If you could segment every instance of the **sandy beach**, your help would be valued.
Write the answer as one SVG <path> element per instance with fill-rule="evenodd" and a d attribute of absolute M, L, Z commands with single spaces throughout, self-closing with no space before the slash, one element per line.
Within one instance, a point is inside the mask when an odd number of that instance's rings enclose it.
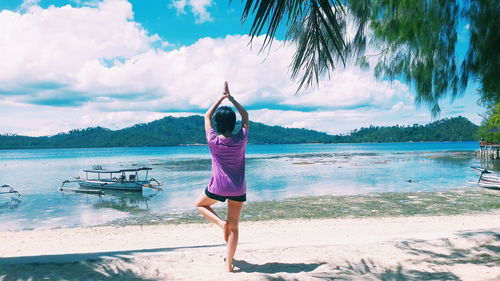
<path fill-rule="evenodd" d="M 240 243 L 235 262 L 236 268 L 234 273 L 223 272 L 224 246 L 220 229 L 211 224 L 190 224 L 166 225 L 48 229 L 0 233 L 0 280 L 338 280 L 500 280 L 500 211 L 488 213 L 448 216 L 428 216 L 369 218 L 355 219 L 351 218 L 337 219 L 287 220 L 256 222 L 242 222 L 240 230 Z"/>

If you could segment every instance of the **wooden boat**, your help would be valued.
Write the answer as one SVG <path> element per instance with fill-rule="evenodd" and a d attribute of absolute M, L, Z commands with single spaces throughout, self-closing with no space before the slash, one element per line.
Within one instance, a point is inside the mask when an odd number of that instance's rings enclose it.
<path fill-rule="evenodd" d="M 8 185 L 1 185 L 0 188 L 0 209 L 14 209 L 18 207 L 22 201 L 21 198 L 21 194 L 16 190 L 10 186 Z"/>
<path fill-rule="evenodd" d="M 485 169 L 478 167 L 470 167 L 475 170 L 478 175 L 479 175 L 478 184 L 480 186 L 497 189 L 500 189 L 500 173 L 498 172 L 493 171 Z"/>
<path fill-rule="evenodd" d="M 20 196 L 21 198 L 21 194 L 16 190 L 10 186 L 8 185 L 4 185 L 0 186 L 0 195 L 11 195 L 10 199 L 13 200 L 17 201 L 21 201 Z"/>
<path fill-rule="evenodd" d="M 156 179 L 152 178 L 148 179 L 148 173 L 152 168 L 147 167 L 111 170 L 105 169 L 100 166 L 94 166 L 92 169 L 84 170 L 85 174 L 85 178 L 77 177 L 73 180 L 65 180 L 59 190 L 68 190 L 77 192 L 94 193 L 102 193 L 103 189 L 115 190 L 138 191 L 142 191 L 143 187 L 157 187 L 162 185 Z M 73 189 L 63 188 L 65 184 L 75 182 L 79 184 L 80 189 Z"/>

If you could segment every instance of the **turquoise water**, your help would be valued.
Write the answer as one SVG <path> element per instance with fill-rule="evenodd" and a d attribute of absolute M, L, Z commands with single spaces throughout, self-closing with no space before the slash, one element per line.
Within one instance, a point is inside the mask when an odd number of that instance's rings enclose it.
<path fill-rule="evenodd" d="M 192 209 L 193 202 L 209 181 L 210 173 L 210 156 L 207 146 L 178 146 L 177 147 L 133 148 L 42 149 L 38 150 L 0 150 L 0 185 L 8 184 L 14 187 L 23 195 L 21 202 L 12 201 L 8 195 L 0 195 L 0 230 L 11 230 L 52 227 L 83 226 L 99 224 L 118 218 L 150 213 L 178 212 Z M 334 144 L 268 145 L 249 145 L 247 149 L 247 181 L 249 201 L 282 199 L 289 197 L 335 194 L 361 194 L 377 192 L 429 191 L 471 186 L 477 178 L 470 167 L 481 164 L 472 155 L 478 146 L 478 142 L 435 142 L 431 143 Z M 147 189 L 140 193 L 108 192 L 102 196 L 58 191 L 63 180 L 83 175 L 82 170 L 98 164 L 106 168 L 116 168 L 138 166 L 148 166 L 154 168 L 149 175 L 164 183 L 162 192 Z"/>

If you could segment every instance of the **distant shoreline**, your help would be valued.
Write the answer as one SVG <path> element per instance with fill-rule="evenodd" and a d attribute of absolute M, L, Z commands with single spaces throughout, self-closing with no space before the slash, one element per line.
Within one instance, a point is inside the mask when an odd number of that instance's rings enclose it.
<path fill-rule="evenodd" d="M 267 144 L 259 143 L 255 144 L 249 143 L 249 145 L 257 146 L 262 145 L 328 145 L 337 144 L 341 145 L 358 144 L 390 144 L 413 143 L 455 143 L 480 142 L 476 140 L 470 141 L 422 141 L 392 142 L 363 142 L 325 143 L 265 143 Z M 175 147 L 193 147 L 208 146 L 205 144 L 181 144 L 177 145 L 153 146 L 112 146 L 108 147 L 104 146 L 96 147 L 39 147 L 35 148 L 31 147 L 25 148 L 0 148 L 0 151 L 5 150 L 37 150 L 60 149 L 78 149 L 115 148 L 152 148 Z"/>
<path fill-rule="evenodd" d="M 141 124 L 118 130 L 112 130 L 101 127 L 93 127 L 72 130 L 68 132 L 47 136 L 32 137 L 12 134 L 0 135 L 0 149 L 93 148 L 132 147 L 200 146 L 207 142 L 203 127 L 203 116 L 177 117 L 167 117 L 147 123 Z M 277 126 L 272 126 L 257 122 L 250 122 L 251 131 L 249 138 L 249 144 L 315 144 L 322 143 L 326 144 L 341 143 L 379 143 L 461 141 L 475 141 L 478 127 L 467 119 L 463 117 L 455 117 L 448 119 L 443 119 L 424 125 L 379 127 L 373 126 L 365 128 L 356 129 L 347 134 L 332 135 L 314 130 L 301 128 L 288 128 Z"/>

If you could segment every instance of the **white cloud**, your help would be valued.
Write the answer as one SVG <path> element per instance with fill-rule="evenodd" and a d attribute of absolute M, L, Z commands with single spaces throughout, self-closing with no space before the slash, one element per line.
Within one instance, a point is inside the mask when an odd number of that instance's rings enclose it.
<path fill-rule="evenodd" d="M 172 0 L 171 6 L 175 8 L 179 14 L 186 14 L 186 7 L 189 7 L 195 17 L 195 22 L 198 23 L 210 22 L 214 20 L 213 19 L 207 8 L 213 5 L 212 0 Z"/>
<path fill-rule="evenodd" d="M 75 129 L 100 126 L 115 130 L 131 126 L 138 123 L 144 123 L 153 121 L 168 116 L 180 117 L 194 114 L 189 112 L 177 113 L 165 113 L 146 111 L 132 111 L 104 112 L 97 110 L 91 106 L 76 107 L 70 108 L 57 108 L 46 106 L 42 106 L 17 103 L 3 100 L 5 101 L 0 101 L 0 109 L 0 134 L 11 133 L 33 136 L 50 135 Z"/>
<path fill-rule="evenodd" d="M 330 110 L 311 112 L 305 112 L 290 110 L 270 110 L 266 109 L 250 111 L 251 120 L 270 125 L 277 125 L 292 128 L 304 128 L 316 130 L 332 134 L 343 134 L 362 127 L 369 127 L 370 125 L 385 126 L 402 125 L 425 124 L 433 121 L 429 113 L 424 110 L 420 111 L 411 106 L 406 106 L 403 108 L 381 109 L 375 108 L 365 108 L 342 110 Z"/>
<path fill-rule="evenodd" d="M 6 10 L 0 12 L 0 25 L 2 29 L 0 36 L 0 78 L 1 83 L 0 90 L 12 94 L 29 93 L 43 85 L 48 89 L 64 88 L 75 83 L 75 76 L 83 66 L 92 61 L 98 61 L 109 60 L 122 57 L 130 57 L 145 51 L 149 48 L 149 38 L 146 31 L 141 28 L 138 24 L 132 21 L 133 16 L 131 6 L 127 1 L 115 0 L 107 0 L 100 3 L 97 8 L 84 7 L 80 8 L 72 8 L 71 6 L 42 8 L 33 6 L 27 13 L 17 13 Z"/>
<path fill-rule="evenodd" d="M 131 57 L 123 62 L 117 61 L 110 67 L 97 60 L 90 60 L 75 74 L 76 82 L 71 89 L 76 93 L 91 93 L 86 97 L 104 110 L 134 110 L 134 108 L 147 108 L 158 111 L 185 110 L 183 111 L 203 110 L 208 107 L 219 94 L 223 81 L 228 80 L 234 93 L 240 98 L 242 102 L 252 108 L 287 109 L 292 108 L 308 111 L 312 109 L 340 109 L 372 106 L 390 108 L 395 102 L 408 99 L 408 88 L 403 84 L 396 82 L 392 84 L 375 80 L 370 72 L 364 72 L 355 68 L 335 73 L 330 81 L 324 81 L 319 89 L 312 89 L 300 95 L 293 95 L 296 85 L 289 80 L 288 65 L 292 53 L 291 49 L 284 47 L 276 51 L 264 60 L 258 53 L 258 49 L 250 49 L 247 45 L 249 38 L 245 36 L 228 36 L 223 39 L 204 38 L 192 45 L 168 52 L 161 50 L 150 50 Z"/>
<path fill-rule="evenodd" d="M 42 0 L 23 0 L 23 1 L 19 8 L 20 11 L 28 11 L 31 7 L 35 6 L 39 5 L 37 4 Z"/>
<path fill-rule="evenodd" d="M 171 4 L 175 9 L 176 7 L 177 12 L 181 14 L 185 14 L 186 13 L 185 8 L 187 4 L 187 0 L 173 0 Z"/>
<path fill-rule="evenodd" d="M 196 22 L 201 23 L 210 21 L 214 21 L 213 20 L 210 14 L 206 9 L 212 5 L 212 1 L 210 0 L 190 0 L 190 4 L 192 8 L 192 10 L 196 17 Z"/>

